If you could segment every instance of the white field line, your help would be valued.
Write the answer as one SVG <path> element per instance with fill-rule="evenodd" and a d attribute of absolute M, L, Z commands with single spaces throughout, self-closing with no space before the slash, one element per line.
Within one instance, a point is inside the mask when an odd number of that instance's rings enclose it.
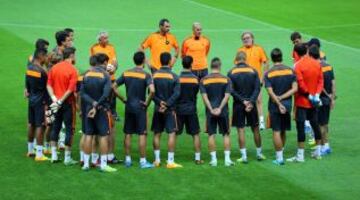
<path fill-rule="evenodd" d="M 200 3 L 192 1 L 193 0 L 181 0 L 190 4 L 191 4 L 211 10 L 215 11 L 235 17 L 243 19 L 254 22 L 255 23 L 270 27 L 273 29 L 288 32 L 290 33 L 294 31 L 288 28 L 285 28 L 259 20 L 249 17 L 239 14 L 228 11 L 214 7 Z M 322 42 L 331 45 L 349 50 L 357 52 L 360 52 L 360 49 L 333 42 L 323 39 L 321 39 Z M 307 34 L 301 34 L 307 37 L 314 37 L 314 36 Z M 325 26 L 322 26 L 323 29 L 325 29 Z M 357 27 L 357 24 L 353 24 L 351 25 L 356 25 Z M 298 28 L 296 29 L 300 29 L 302 28 Z"/>

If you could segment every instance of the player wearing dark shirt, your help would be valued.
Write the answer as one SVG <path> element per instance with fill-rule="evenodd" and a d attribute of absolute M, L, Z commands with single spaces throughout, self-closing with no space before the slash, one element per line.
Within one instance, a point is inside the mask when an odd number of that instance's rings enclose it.
<path fill-rule="evenodd" d="M 273 131 L 273 137 L 274 145 L 276 152 L 276 158 L 272 163 L 279 165 L 284 165 L 283 153 L 283 149 L 285 144 L 286 136 L 286 131 L 291 129 L 291 121 L 292 99 L 293 94 L 297 91 L 297 87 L 296 76 L 292 69 L 282 64 L 282 53 L 280 49 L 276 48 L 271 51 L 271 58 L 274 65 L 265 75 L 265 87 L 269 95 L 268 107 L 269 113 L 270 125 Z"/>
<path fill-rule="evenodd" d="M 230 166 L 234 165 L 230 158 L 230 136 L 229 138 L 230 131 L 229 122 L 228 101 L 232 90 L 231 83 L 230 79 L 220 73 L 221 69 L 221 62 L 219 58 L 213 58 L 211 62 L 211 73 L 202 79 L 200 85 L 200 91 L 202 95 L 204 102 L 206 106 L 206 132 L 209 135 L 208 139 L 209 145 L 209 149 L 211 157 L 210 166 L 217 166 L 216 148 L 215 141 L 215 136 L 219 127 L 219 133 L 223 135 L 224 143 L 225 166 Z"/>
<path fill-rule="evenodd" d="M 264 155 L 262 154 L 261 139 L 259 128 L 259 122 L 258 111 L 256 102 L 258 98 L 260 90 L 260 82 L 259 77 L 257 71 L 250 66 L 246 64 L 247 56 L 245 52 L 241 51 L 237 53 L 236 60 L 236 66 L 229 71 L 228 76 L 232 82 L 233 88 L 232 95 L 234 99 L 233 106 L 233 111 L 232 126 L 237 127 L 238 136 L 238 140 L 240 148 L 241 158 L 236 162 L 247 163 L 247 156 L 245 144 L 245 126 L 250 126 L 252 130 L 256 147 L 256 154 L 259 161 L 266 159 Z"/>
<path fill-rule="evenodd" d="M 176 102 L 180 94 L 180 84 L 178 76 L 173 72 L 169 66 L 171 59 L 171 54 L 166 52 L 165 52 L 160 55 L 160 59 L 162 66 L 160 69 L 155 72 L 153 77 L 154 81 L 155 90 L 155 94 L 153 98 L 155 104 L 155 108 L 153 116 L 152 127 L 152 131 L 155 133 L 153 142 L 155 158 L 154 164 L 156 167 L 160 166 L 160 141 L 161 133 L 165 130 L 168 134 L 168 153 L 167 168 L 178 168 L 183 166 L 174 162 L 174 155 L 176 140 L 176 133 L 178 130 L 175 109 Z"/>
<path fill-rule="evenodd" d="M 105 54 L 97 55 L 98 65 L 99 66 L 93 67 L 84 74 L 83 80 L 80 93 L 82 100 L 86 105 L 83 121 L 85 138 L 84 145 L 84 163 L 83 170 L 89 170 L 89 161 L 92 148 L 93 136 L 99 136 L 99 144 L 101 157 L 100 158 L 100 170 L 106 172 L 114 172 L 118 170 L 107 165 L 108 141 L 108 136 L 110 132 L 111 122 L 112 124 L 109 96 L 112 88 L 109 74 L 104 70 L 107 64 L 108 58 Z"/>
<path fill-rule="evenodd" d="M 42 68 L 47 58 L 47 49 L 36 49 L 34 55 L 33 61 L 27 68 L 25 79 L 26 91 L 28 92 L 27 96 L 28 100 L 28 151 L 27 156 L 31 157 L 35 156 L 35 161 L 45 161 L 49 159 L 43 155 L 43 138 L 45 123 L 45 117 L 46 101 L 48 97 L 46 89 L 47 77 L 47 72 Z M 34 136 L 36 136 L 36 154 L 33 153 L 34 149 Z"/>
<path fill-rule="evenodd" d="M 184 127 L 186 127 L 186 132 L 193 137 L 195 153 L 195 164 L 202 164 L 205 162 L 201 158 L 201 146 L 199 134 L 200 132 L 200 128 L 199 121 L 197 113 L 197 95 L 199 91 L 199 81 L 197 76 L 191 71 L 192 67 L 193 59 L 189 56 L 185 56 L 182 60 L 183 70 L 179 76 L 180 84 L 180 95 L 177 101 L 176 108 L 177 119 L 178 127 L 178 134 L 182 134 Z"/>
<path fill-rule="evenodd" d="M 147 127 L 147 109 L 154 94 L 154 87 L 152 78 L 150 74 L 144 71 L 145 58 L 145 54 L 142 52 L 136 52 L 133 57 L 134 63 L 137 66 L 129 70 L 126 70 L 116 81 L 114 85 L 115 88 L 124 84 L 126 88 L 126 93 L 127 99 L 125 109 L 125 113 L 124 130 L 125 136 L 124 140 L 125 154 L 125 166 L 129 168 L 132 164 L 130 153 L 131 147 L 131 138 L 133 134 L 139 135 L 140 166 L 142 168 L 151 168 L 155 166 L 146 160 L 146 149 Z M 149 89 L 149 94 L 147 98 L 146 97 L 147 89 Z"/>
<path fill-rule="evenodd" d="M 329 129 L 328 127 L 330 116 L 330 112 L 333 108 L 334 109 L 336 97 L 336 92 L 335 77 L 333 67 L 327 63 L 323 60 L 322 61 L 320 56 L 323 75 L 324 81 L 324 88 L 320 96 L 320 98 L 322 102 L 322 106 L 320 106 L 318 114 L 318 121 L 320 126 L 320 130 L 322 134 L 322 142 L 321 153 L 322 155 L 326 155 L 331 153 L 331 149 L 329 145 L 328 136 Z"/>

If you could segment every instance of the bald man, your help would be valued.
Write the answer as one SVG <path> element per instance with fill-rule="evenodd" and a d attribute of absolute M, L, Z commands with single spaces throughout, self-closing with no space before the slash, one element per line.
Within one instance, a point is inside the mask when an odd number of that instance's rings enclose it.
<path fill-rule="evenodd" d="M 200 80 L 207 75 L 208 75 L 208 67 L 207 58 L 210 48 L 210 42 L 208 38 L 202 35 L 202 28 L 200 23 L 196 22 L 194 22 L 192 26 L 193 33 L 192 35 L 188 37 L 183 41 L 181 55 L 183 59 L 186 56 L 191 56 L 193 59 L 193 63 L 191 69 L 191 70 Z"/>

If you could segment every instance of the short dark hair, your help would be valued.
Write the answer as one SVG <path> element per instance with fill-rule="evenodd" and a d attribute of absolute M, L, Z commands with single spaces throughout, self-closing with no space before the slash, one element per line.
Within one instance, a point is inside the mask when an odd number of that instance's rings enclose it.
<path fill-rule="evenodd" d="M 278 48 L 274 48 L 271 52 L 271 58 L 273 62 L 282 62 L 283 58 L 282 51 Z"/>
<path fill-rule="evenodd" d="M 145 59 L 145 55 L 144 52 L 140 51 L 139 51 L 135 53 L 134 52 L 133 59 L 133 60 L 136 65 L 140 65 L 144 63 Z"/>
<path fill-rule="evenodd" d="M 65 28 L 64 31 L 68 33 L 74 33 L 74 29 L 70 28 Z"/>
<path fill-rule="evenodd" d="M 221 62 L 220 58 L 216 57 L 212 59 L 211 62 L 211 69 L 219 69 L 221 66 Z"/>
<path fill-rule="evenodd" d="M 104 63 L 109 61 L 109 58 L 106 54 L 102 53 L 98 53 L 97 55 L 96 53 L 97 63 L 99 65 L 105 64 Z"/>
<path fill-rule="evenodd" d="M 38 49 L 48 49 L 44 46 L 49 46 L 49 42 L 47 40 L 39 38 L 35 43 L 35 48 Z"/>
<path fill-rule="evenodd" d="M 160 57 L 160 61 L 162 66 L 166 66 L 170 64 L 171 58 L 171 54 L 167 52 L 162 52 L 164 53 L 161 53 Z"/>
<path fill-rule="evenodd" d="M 59 31 L 57 32 L 56 32 L 55 36 L 58 47 L 60 45 L 62 45 L 62 43 L 66 41 L 66 38 L 70 35 L 65 31 Z"/>
<path fill-rule="evenodd" d="M 161 19 L 159 22 L 159 26 L 164 26 L 165 22 L 169 23 L 169 20 L 165 18 Z"/>
<path fill-rule="evenodd" d="M 68 58 L 72 55 L 75 54 L 76 50 L 74 47 L 68 47 L 64 49 L 63 54 L 63 59 L 67 59 Z"/>
<path fill-rule="evenodd" d="M 307 44 L 309 48 L 310 47 L 314 45 L 315 45 L 320 48 L 321 47 L 320 40 L 317 38 L 311 38 Z"/>
<path fill-rule="evenodd" d="M 43 48 L 38 48 L 36 49 L 35 49 L 33 57 L 35 58 L 33 59 L 38 59 L 42 56 L 46 56 L 48 52 L 47 49 Z"/>
<path fill-rule="evenodd" d="M 320 57 L 320 51 L 318 46 L 314 45 L 313 45 L 309 47 L 309 53 L 310 57 L 314 58 L 315 59 L 319 59 Z"/>
<path fill-rule="evenodd" d="M 303 43 L 299 43 L 301 44 L 296 44 L 294 48 L 294 51 L 300 56 L 304 56 L 306 54 L 307 50 L 307 48 L 305 44 Z"/>
<path fill-rule="evenodd" d="M 90 55 L 89 62 L 90 66 L 96 66 L 97 64 L 97 56 L 96 55 L 92 55 L 91 57 Z"/>
<path fill-rule="evenodd" d="M 297 39 L 301 39 L 302 37 L 300 33 L 298 32 L 293 32 L 290 37 L 291 41 L 295 41 Z"/>
<path fill-rule="evenodd" d="M 193 59 L 191 56 L 186 56 L 184 57 L 183 57 L 182 61 L 182 65 L 184 69 L 190 69 L 192 67 Z"/>

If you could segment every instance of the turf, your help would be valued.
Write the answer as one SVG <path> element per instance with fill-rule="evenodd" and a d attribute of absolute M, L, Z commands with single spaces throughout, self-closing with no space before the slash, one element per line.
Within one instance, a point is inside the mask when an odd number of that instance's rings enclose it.
<path fill-rule="evenodd" d="M 73 199 L 98 198 L 109 199 L 113 198 L 132 199 L 227 199 L 231 198 L 274 199 L 358 199 L 360 183 L 359 163 L 359 120 L 360 110 L 356 103 L 360 100 L 356 93 L 360 88 L 358 77 L 360 70 L 357 65 L 360 61 L 359 25 L 357 9 L 360 5 L 357 1 L 344 1 L 340 4 L 325 0 L 296 2 L 255 0 L 225 1 L 204 0 L 194 1 L 117 1 L 113 0 L 97 1 L 26 1 L 7 2 L 2 2 L 0 10 L 0 58 L 2 65 L 0 69 L 1 76 L 0 143 L 0 154 L 2 161 L 0 165 L 0 189 L 1 199 Z M 88 66 L 89 47 L 96 41 L 96 33 L 100 30 L 109 30 L 111 39 L 117 50 L 120 67 L 118 74 L 132 66 L 131 57 L 141 41 L 151 32 L 157 30 L 157 21 L 163 17 L 170 18 L 172 25 L 172 31 L 180 42 L 191 33 L 191 22 L 198 21 L 203 24 L 205 34 L 209 36 L 212 42 L 210 57 L 217 56 L 222 57 L 225 73 L 231 66 L 236 50 L 240 45 L 240 35 L 242 30 L 254 30 L 256 40 L 268 52 L 275 47 L 280 47 L 285 53 L 287 64 L 291 64 L 290 58 L 291 46 L 288 36 L 292 30 L 299 30 L 305 33 L 307 39 L 314 35 L 323 40 L 322 45 L 329 61 L 335 68 L 339 98 L 331 119 L 331 144 L 335 153 L 321 161 L 309 160 L 302 165 L 288 164 L 282 167 L 273 166 L 270 161 L 274 157 L 270 130 L 263 131 L 264 151 L 269 160 L 260 163 L 254 160 L 255 153 L 251 135 L 247 135 L 250 161 L 250 165 L 238 165 L 233 168 L 201 166 L 195 166 L 192 162 L 193 155 L 191 138 L 185 134 L 179 137 L 176 155 L 176 160 L 186 167 L 179 170 L 167 170 L 163 168 L 151 170 L 139 170 L 137 162 L 133 168 L 127 169 L 118 165 L 119 172 L 115 174 L 102 174 L 94 170 L 87 173 L 80 172 L 80 167 L 66 167 L 61 164 L 36 163 L 25 157 L 26 147 L 26 118 L 27 102 L 22 96 L 26 60 L 33 50 L 33 43 L 39 37 L 48 38 L 54 47 L 54 32 L 64 27 L 72 27 L 76 30 L 77 66 L 83 72 Z M 289 133 L 285 156 L 292 156 L 296 147 L 295 130 Z M 117 123 L 117 157 L 123 157 L 122 142 L 122 123 Z M 239 155 L 234 129 L 232 135 L 232 157 L 236 159 Z M 208 161 L 206 135 L 202 134 L 203 147 L 202 148 L 203 158 Z M 223 160 L 221 137 L 217 137 L 219 161 Z M 78 143 L 79 134 L 75 134 L 74 157 L 78 160 Z M 203 104 L 199 101 L 199 115 L 202 125 L 204 121 Z M 133 148 L 133 160 L 137 161 L 138 157 L 135 138 Z M 149 134 L 148 157 L 153 160 Z M 122 117 L 124 107 L 118 102 L 118 111 Z M 176 62 L 175 71 L 180 72 L 180 62 Z M 162 147 L 162 157 L 165 158 L 166 149 Z M 309 158 L 310 153 L 308 149 L 305 155 Z M 166 137 L 162 137 L 164 145 Z"/>

